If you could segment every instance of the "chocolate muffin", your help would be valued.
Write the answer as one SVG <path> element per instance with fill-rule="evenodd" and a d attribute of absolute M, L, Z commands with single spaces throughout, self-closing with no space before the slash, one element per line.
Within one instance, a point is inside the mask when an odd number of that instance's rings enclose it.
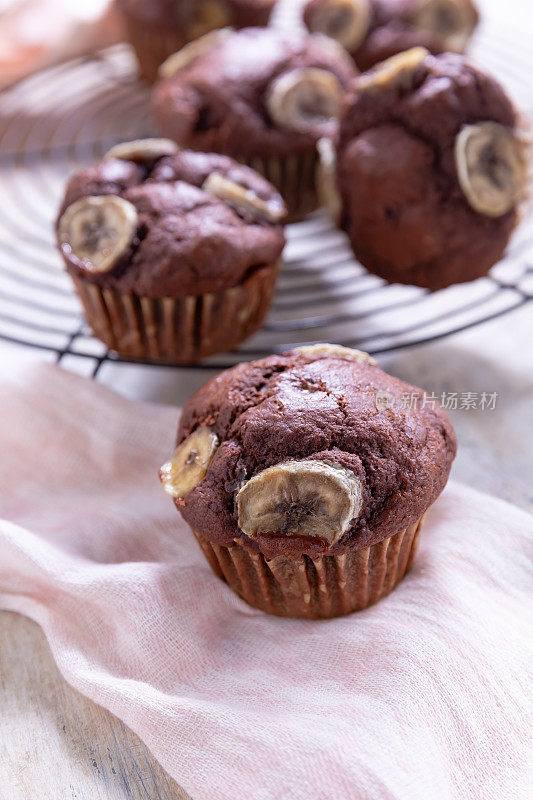
<path fill-rule="evenodd" d="M 197 39 L 214 30 L 230 26 L 236 29 L 252 26 L 266 26 L 277 0 L 115 0 L 124 22 L 126 36 L 133 46 L 139 62 L 141 74 L 150 81 L 155 80 L 159 66 L 165 59 L 188 43 Z"/>
<path fill-rule="evenodd" d="M 422 391 L 381 371 L 366 353 L 334 345 L 314 345 L 238 366 L 215 377 L 190 399 L 182 413 L 174 456 L 161 470 L 161 481 L 198 540 L 215 573 L 251 605 L 278 616 L 329 618 L 365 608 L 389 593 L 411 568 L 425 513 L 443 490 L 456 452 L 456 438 L 447 414 L 434 403 L 425 401 Z"/>
<path fill-rule="evenodd" d="M 448 51 L 463 53 L 479 21 L 478 11 L 472 0 L 309 0 L 303 10 L 303 19 L 310 32 L 321 32 L 337 40 L 351 54 L 360 70 L 365 71 L 387 58 L 416 46 L 424 46 L 435 55 Z"/>
<path fill-rule="evenodd" d="M 153 110 L 162 133 L 187 148 L 219 152 L 233 157 L 259 171 L 278 188 L 287 203 L 292 221 L 317 208 L 315 173 L 317 160 L 316 143 L 321 137 L 333 135 L 336 131 L 338 111 L 344 89 L 355 73 L 353 62 L 337 43 L 321 35 L 311 36 L 298 31 L 250 28 L 239 32 L 218 31 L 194 43 L 170 58 L 161 67 L 161 78 L 153 91 Z"/>
<path fill-rule="evenodd" d="M 101 341 L 124 357 L 172 362 L 194 362 L 210 354 L 233 348 L 260 326 L 271 300 L 284 241 L 281 223 L 286 211 L 281 197 L 262 176 L 222 155 L 182 151 L 171 141 L 147 139 L 116 145 L 101 162 L 74 175 L 69 181 L 57 223 L 57 239 L 68 271 L 79 293 L 89 323 Z"/>
<path fill-rule="evenodd" d="M 520 117 L 501 85 L 468 62 L 463 56 L 448 53 L 434 58 L 420 47 L 392 58 L 354 81 L 347 95 L 341 117 L 337 154 L 337 181 L 340 194 L 340 223 L 349 235 L 355 255 L 368 270 L 390 281 L 437 289 L 483 276 L 502 256 L 512 232 L 518 222 L 527 187 L 527 152 L 520 128 Z"/>

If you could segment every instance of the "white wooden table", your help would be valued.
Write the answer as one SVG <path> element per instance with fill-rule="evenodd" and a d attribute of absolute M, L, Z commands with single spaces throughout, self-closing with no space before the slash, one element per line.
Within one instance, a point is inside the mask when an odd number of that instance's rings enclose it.
<path fill-rule="evenodd" d="M 42 631 L 34 622 L 11 612 L 2 612 L 0 618 L 0 800 L 142 800 L 187 800 L 188 796 L 161 768 L 141 741 L 119 720 L 72 689 L 63 679 L 54 662 Z"/>

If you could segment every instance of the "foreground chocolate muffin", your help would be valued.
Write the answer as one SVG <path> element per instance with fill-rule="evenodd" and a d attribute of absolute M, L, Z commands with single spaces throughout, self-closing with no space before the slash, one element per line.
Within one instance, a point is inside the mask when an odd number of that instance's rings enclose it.
<path fill-rule="evenodd" d="M 292 221 L 317 208 L 315 174 L 317 161 L 316 144 L 321 137 L 334 135 L 337 124 L 336 119 L 344 89 L 355 73 L 353 62 L 335 42 L 323 36 L 310 36 L 297 31 L 249 28 L 239 32 L 218 31 L 192 44 L 167 60 L 161 67 L 161 78 L 153 91 L 153 110 L 161 132 L 184 147 L 223 153 L 249 165 L 261 173 L 277 187 L 287 203 Z"/>
<path fill-rule="evenodd" d="M 459 55 L 449 54 L 433 57 L 420 47 L 388 60 L 352 83 L 342 111 L 337 152 L 337 182 L 340 195 L 340 224 L 348 233 L 355 255 L 367 269 L 390 281 L 437 289 L 483 276 L 501 258 L 519 218 L 527 187 L 527 151 L 520 125 L 519 115 L 500 84 Z"/>
<path fill-rule="evenodd" d="M 136 51 L 142 75 L 151 81 L 155 80 L 159 66 L 168 56 L 177 51 L 189 42 L 193 41 L 214 30 L 230 26 L 237 29 L 252 26 L 266 26 L 277 0 L 115 0 L 124 21 L 126 35 Z"/>
<path fill-rule="evenodd" d="M 266 180 L 247 168 L 222 155 L 180 151 L 171 141 L 148 139 L 116 145 L 99 164 L 74 174 L 68 184 L 57 222 L 57 239 L 67 268 L 83 304 L 87 320 L 100 340 L 123 356 L 173 362 L 193 362 L 211 354 L 233 348 L 260 326 L 271 300 L 284 241 L 282 222 L 286 209 L 280 196 Z"/>
<path fill-rule="evenodd" d="M 337 40 L 351 54 L 360 70 L 365 71 L 387 58 L 416 46 L 424 46 L 435 55 L 448 51 L 463 52 L 479 21 L 477 9 L 472 0 L 310 0 L 303 7 L 303 20 L 311 32 L 321 32 Z"/>
<path fill-rule="evenodd" d="M 305 346 L 283 354 L 240 365 L 215 377 L 190 399 L 182 413 L 174 456 L 160 471 L 163 485 L 192 529 L 212 567 L 248 603 L 267 612 L 283 616 L 319 618 L 334 617 L 367 607 L 389 593 L 411 567 L 425 513 L 446 485 L 457 442 L 448 415 L 433 403 L 424 403 L 422 391 L 381 371 L 367 354 L 335 345 Z"/>

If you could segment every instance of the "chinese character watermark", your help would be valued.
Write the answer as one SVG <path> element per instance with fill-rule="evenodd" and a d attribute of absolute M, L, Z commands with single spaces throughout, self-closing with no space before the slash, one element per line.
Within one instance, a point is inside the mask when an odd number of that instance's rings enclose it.
<path fill-rule="evenodd" d="M 376 408 L 380 411 L 393 408 L 395 404 L 395 396 L 389 392 L 382 390 L 376 391 L 375 400 Z"/>
<path fill-rule="evenodd" d="M 402 392 L 399 397 L 385 390 L 378 390 L 375 395 L 375 403 L 377 410 L 381 412 L 389 409 L 398 408 L 402 410 L 421 410 L 428 408 L 433 410 L 439 406 L 449 411 L 468 411 L 472 410 L 483 411 L 495 411 L 498 399 L 498 392 L 474 392 L 470 391 L 458 392 L 443 392 L 438 395 L 434 393 L 411 391 L 413 392 Z"/>

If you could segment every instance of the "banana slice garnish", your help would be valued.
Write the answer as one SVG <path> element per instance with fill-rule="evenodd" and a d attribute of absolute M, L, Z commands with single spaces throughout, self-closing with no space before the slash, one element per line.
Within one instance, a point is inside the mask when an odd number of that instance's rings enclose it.
<path fill-rule="evenodd" d="M 330 545 L 340 539 L 360 513 L 363 503 L 362 485 L 359 479 L 350 471 L 337 465 L 317 460 L 302 461 L 290 460 L 268 468 L 245 483 L 237 494 L 238 525 L 243 532 L 252 539 L 260 535 L 312 537 L 325 541 Z"/>
<path fill-rule="evenodd" d="M 208 52 L 229 38 L 234 31 L 232 27 L 226 27 L 219 30 L 213 30 L 187 44 L 178 51 L 169 56 L 160 66 L 158 72 L 159 78 L 164 79 L 171 77 L 191 63 L 200 56 Z"/>
<path fill-rule="evenodd" d="M 301 132 L 312 131 L 319 125 L 327 123 L 338 116 L 342 94 L 342 87 L 337 77 L 327 70 L 312 67 L 295 69 L 281 75 L 271 84 L 266 101 L 269 114 L 272 120 L 281 127 Z"/>
<path fill-rule="evenodd" d="M 328 0 L 313 13 L 309 23 L 310 30 L 315 33 L 320 32 L 336 40 L 348 51 L 354 51 L 361 45 L 367 35 L 370 24 L 371 8 L 369 0 Z"/>
<path fill-rule="evenodd" d="M 443 43 L 448 51 L 463 52 L 477 24 L 477 16 L 474 8 L 468 0 L 421 0 L 419 7 L 414 18 L 415 25 L 436 35 Z"/>
<path fill-rule="evenodd" d="M 377 364 L 376 360 L 366 352 L 340 345 L 336 345 L 327 343 L 319 343 L 312 345 L 305 345 L 295 348 L 295 351 L 300 353 L 305 356 L 322 358 L 331 357 L 336 357 L 366 363 L 373 365 Z"/>
<path fill-rule="evenodd" d="M 330 218 L 334 225 L 339 226 L 342 212 L 342 200 L 337 185 L 337 158 L 335 145 L 329 137 L 322 137 L 317 143 L 317 149 L 319 158 L 317 170 L 317 192 L 322 206 L 324 206 Z"/>
<path fill-rule="evenodd" d="M 105 154 L 104 159 L 109 159 L 113 158 L 130 161 L 137 163 L 149 162 L 162 157 L 175 154 L 179 149 L 176 143 L 167 138 L 146 138 L 117 144 L 113 147 Z"/>
<path fill-rule="evenodd" d="M 209 464 L 219 445 L 219 440 L 215 433 L 207 426 L 200 426 L 176 448 L 171 460 L 163 465 L 160 470 L 160 478 L 166 492 L 175 499 L 183 500 L 205 477 Z"/>
<path fill-rule="evenodd" d="M 274 200 L 267 201 L 262 199 L 251 190 L 217 173 L 211 173 L 204 182 L 202 187 L 204 191 L 234 206 L 244 209 L 256 217 L 263 218 L 272 223 L 280 222 L 286 216 L 286 208 L 282 202 Z"/>
<path fill-rule="evenodd" d="M 428 50 L 423 47 L 415 47 L 387 59 L 370 71 L 360 76 L 357 81 L 359 89 L 380 89 L 397 86 L 407 89 L 410 87 L 415 72 L 429 54 Z"/>
<path fill-rule="evenodd" d="M 128 250 L 136 233 L 138 224 L 138 216 L 136 208 L 118 195 L 84 197 L 73 203 L 67 208 L 59 221 L 58 229 L 59 239 L 63 248 L 67 247 L 80 263 L 83 268 L 90 272 L 103 273 L 110 271 Z"/>
<path fill-rule="evenodd" d="M 525 146 L 516 136 L 512 129 L 491 121 L 487 121 L 471 125 L 464 126 L 456 137 L 455 146 L 455 162 L 460 185 L 471 207 L 476 211 L 487 216 L 496 217 L 504 215 L 524 199 L 526 192 L 528 173 Z"/>

